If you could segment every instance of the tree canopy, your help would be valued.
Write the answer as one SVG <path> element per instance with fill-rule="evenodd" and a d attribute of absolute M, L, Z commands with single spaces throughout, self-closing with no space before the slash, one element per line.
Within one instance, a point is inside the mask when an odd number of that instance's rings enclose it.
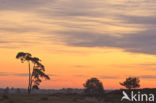
<path fill-rule="evenodd" d="M 84 85 L 85 89 L 85 93 L 89 96 L 102 96 L 104 94 L 104 90 L 102 82 L 101 82 L 96 78 L 92 78 L 88 80 L 87 80 L 85 84 Z"/>
<path fill-rule="evenodd" d="M 123 82 L 119 84 L 127 88 L 128 89 L 133 89 L 141 87 L 140 86 L 140 82 L 139 78 L 135 77 L 127 77 L 129 78 L 125 78 L 127 79 Z"/>

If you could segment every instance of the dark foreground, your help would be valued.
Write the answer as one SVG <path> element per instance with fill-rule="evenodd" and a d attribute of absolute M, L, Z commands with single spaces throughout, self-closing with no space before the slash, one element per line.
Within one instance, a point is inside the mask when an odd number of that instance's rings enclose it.
<path fill-rule="evenodd" d="M 122 90 L 118 90 L 114 91 L 107 93 L 102 97 L 92 98 L 94 97 L 88 97 L 82 94 L 71 94 L 67 93 L 65 94 L 61 93 L 53 94 L 31 94 L 31 95 L 20 93 L 9 94 L 5 93 L 0 94 L 0 103 L 156 103 L 156 101 L 154 102 L 136 102 L 132 102 L 126 101 L 126 100 L 121 102 L 121 99 L 123 95 L 122 92 L 125 91 L 129 96 L 131 92 L 132 91 Z M 142 89 L 140 90 L 133 90 L 137 95 L 138 91 L 140 93 L 148 94 L 152 93 L 156 95 L 156 89 Z M 156 100 L 156 97 L 155 98 Z"/>

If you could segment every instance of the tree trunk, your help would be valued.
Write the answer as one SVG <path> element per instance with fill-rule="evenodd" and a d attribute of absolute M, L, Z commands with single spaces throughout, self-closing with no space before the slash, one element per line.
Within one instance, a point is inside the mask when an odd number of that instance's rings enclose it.
<path fill-rule="evenodd" d="M 31 85 L 30 84 L 31 80 L 31 76 L 30 65 L 30 61 L 29 63 L 29 79 L 28 90 L 28 94 L 32 93 L 31 92 Z"/>
<path fill-rule="evenodd" d="M 32 74 L 31 72 L 30 79 L 30 92 L 32 88 L 32 81 L 33 83 L 32 78 L 32 77 L 34 70 L 35 65 L 34 63 Z"/>

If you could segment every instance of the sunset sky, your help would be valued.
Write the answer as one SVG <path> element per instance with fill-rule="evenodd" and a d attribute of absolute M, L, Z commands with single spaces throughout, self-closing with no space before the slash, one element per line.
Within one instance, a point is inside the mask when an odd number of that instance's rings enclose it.
<path fill-rule="evenodd" d="M 28 63 L 22 63 L 15 58 L 17 53 L 21 51 L 30 53 L 34 56 L 40 58 L 46 69 L 46 73 L 50 75 L 51 79 L 50 81 L 45 81 L 41 83 L 40 88 L 49 89 L 72 88 L 83 88 L 83 84 L 88 78 L 95 77 L 102 81 L 105 89 L 115 89 L 124 88 L 119 85 L 126 77 L 133 76 L 140 77 L 141 83 L 141 88 L 152 88 L 156 86 L 156 0 L 0 0 L 0 88 L 10 87 L 21 88 L 27 88 L 28 80 Z"/>

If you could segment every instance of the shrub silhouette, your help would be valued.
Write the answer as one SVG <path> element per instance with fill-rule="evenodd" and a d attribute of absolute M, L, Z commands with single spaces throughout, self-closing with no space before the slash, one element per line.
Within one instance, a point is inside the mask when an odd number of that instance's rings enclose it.
<path fill-rule="evenodd" d="M 9 92 L 10 88 L 8 87 L 7 86 L 4 90 L 5 93 L 7 94 Z"/>
<path fill-rule="evenodd" d="M 84 83 L 85 90 L 84 91 L 88 96 L 92 96 L 96 97 L 103 96 L 104 92 L 104 88 L 103 87 L 102 82 L 101 82 L 96 78 L 92 78 L 88 80 L 87 80 L 85 84 Z"/>
<path fill-rule="evenodd" d="M 33 85 L 32 89 L 36 90 L 40 90 L 39 89 L 38 85 Z"/>
<path fill-rule="evenodd" d="M 41 78 L 46 78 L 44 79 L 50 80 L 50 77 L 44 73 L 45 71 L 44 65 L 40 63 L 41 61 L 40 59 L 36 57 L 31 57 L 33 56 L 29 53 L 19 52 L 16 57 L 16 58 L 21 60 L 22 64 L 23 63 L 26 61 L 28 62 L 29 72 L 29 81 L 28 88 L 28 92 L 30 95 L 33 86 L 32 85 L 36 86 L 38 87 L 42 81 L 41 82 Z M 33 69 L 31 72 L 31 68 L 30 63 L 33 63 Z"/>
<path fill-rule="evenodd" d="M 127 79 L 122 83 L 119 84 L 125 87 L 130 90 L 131 89 L 139 88 L 140 87 L 140 83 L 139 85 L 140 81 L 139 78 L 135 77 L 127 77 L 129 78 L 125 78 Z"/>

